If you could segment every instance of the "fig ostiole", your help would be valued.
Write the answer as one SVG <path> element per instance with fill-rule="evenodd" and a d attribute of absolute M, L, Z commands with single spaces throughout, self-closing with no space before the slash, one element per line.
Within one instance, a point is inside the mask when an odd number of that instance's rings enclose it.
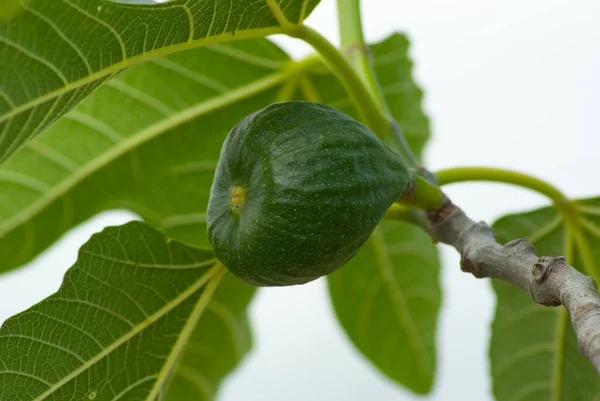
<path fill-rule="evenodd" d="M 386 211 L 411 186 L 411 173 L 399 155 L 389 148 L 365 126 L 332 107 L 310 102 L 287 102 L 273 104 L 244 118 L 231 130 L 223 144 L 211 190 L 207 214 L 209 240 L 216 256 L 233 274 L 250 283 L 259 286 L 282 286 L 304 284 L 335 271 L 352 258 L 366 241 Z"/>

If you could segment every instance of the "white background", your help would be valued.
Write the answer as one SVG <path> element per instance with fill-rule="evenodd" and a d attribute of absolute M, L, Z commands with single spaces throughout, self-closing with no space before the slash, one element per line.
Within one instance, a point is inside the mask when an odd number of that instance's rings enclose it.
<path fill-rule="evenodd" d="M 522 170 L 550 181 L 572 196 L 600 195 L 598 143 L 600 92 L 600 2 L 596 0 L 453 0 L 421 0 L 417 1 L 369 0 L 363 2 L 365 33 L 370 41 L 380 40 L 394 30 L 405 31 L 411 38 L 416 78 L 425 91 L 425 107 L 432 120 L 433 139 L 425 154 L 428 166 L 434 170 L 461 165 L 492 165 Z M 414 396 L 378 373 L 352 347 L 336 323 L 322 280 L 300 287 L 261 290 L 250 308 L 256 340 L 254 349 L 238 370 L 226 382 L 220 393 L 220 401 L 391 400 L 451 400 L 482 401 L 491 400 L 487 358 L 487 344 L 494 303 L 489 283 L 460 272 L 455 250 L 443 248 L 443 273 L 444 301 L 438 336 L 439 370 L 433 394 L 425 398 Z M 78 247 L 103 226 L 121 224 L 134 217 L 126 212 L 109 212 L 72 231 L 53 247 L 26 267 L 0 277 L 0 322 L 56 291 L 64 272 L 75 260 Z M 495 184 L 461 184 L 447 188 L 450 196 L 475 218 L 490 221 L 505 213 L 547 204 L 543 198 L 528 191 Z M 324 0 L 307 22 L 336 43 L 335 1 Z M 311 51 L 304 44 L 278 36 L 277 41 L 295 56 L 302 56 Z"/>

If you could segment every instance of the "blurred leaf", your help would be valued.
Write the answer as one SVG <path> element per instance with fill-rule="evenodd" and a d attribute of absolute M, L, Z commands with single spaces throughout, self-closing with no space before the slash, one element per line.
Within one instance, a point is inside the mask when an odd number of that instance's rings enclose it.
<path fill-rule="evenodd" d="M 225 268 L 216 262 L 211 252 L 197 249 L 173 241 L 141 222 L 133 222 L 121 227 L 111 227 L 96 235 L 81 248 L 77 262 L 66 274 L 62 285 L 58 292 L 24 312 L 6 321 L 0 329 L 0 400 L 153 400 L 157 398 L 198 320 L 202 316 Z M 201 319 L 199 324 L 211 324 L 210 320 Z"/>
<path fill-rule="evenodd" d="M 12 18 L 17 15 L 20 10 L 22 9 L 23 5 L 23 0 L 2 0 L 2 2 L 0 5 L 0 21 Z"/>
<path fill-rule="evenodd" d="M 436 248 L 423 230 L 405 223 L 383 221 L 355 257 L 343 267 L 328 277 L 330 293 L 337 316 L 351 341 L 378 369 L 392 379 L 418 393 L 427 393 L 431 389 L 435 372 L 435 337 L 437 318 L 441 300 L 441 292 L 439 282 L 439 262 Z"/>
<path fill-rule="evenodd" d="M 551 308 L 538 305 L 523 290 L 502 281 L 494 280 L 493 284 L 498 300 L 495 318 L 493 323 L 490 353 L 494 394 L 498 401 L 536 401 L 540 400 L 567 401 L 585 401 L 596 400 L 600 394 L 600 381 L 590 362 L 579 353 L 577 343 L 568 314 L 563 307 Z M 547 207 L 530 212 L 501 217 L 493 226 L 499 241 L 503 243 L 518 238 L 527 238 L 536 248 L 539 255 L 553 256 L 563 254 L 573 266 L 599 279 L 597 266 L 600 266 L 600 198 L 579 201 L 581 215 L 572 215 L 573 223 L 566 224 L 554 208 Z"/>
<path fill-rule="evenodd" d="M 125 68 L 160 56 L 214 43 L 267 35 L 285 32 L 277 18 L 293 25 L 303 22 L 317 4 L 319 0 L 276 0 L 245 2 L 236 2 L 229 0 L 176 0 L 159 4 L 124 4 L 100 0 L 29 0 L 23 12 L 13 19 L 0 22 L 0 163 L 24 143 L 48 127 L 100 85 Z M 12 11 L 14 0 L 2 7 L 2 11 Z"/>

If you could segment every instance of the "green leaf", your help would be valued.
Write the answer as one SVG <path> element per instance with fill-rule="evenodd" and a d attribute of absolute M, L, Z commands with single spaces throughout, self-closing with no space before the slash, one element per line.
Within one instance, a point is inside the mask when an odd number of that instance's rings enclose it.
<path fill-rule="evenodd" d="M 141 222 L 133 222 L 121 227 L 111 227 L 96 235 L 81 248 L 77 262 L 66 274 L 62 285 L 58 292 L 24 312 L 6 321 L 0 329 L 0 399 L 13 400 L 129 400 L 140 399 L 155 400 L 179 358 L 182 350 L 204 311 L 225 269 L 214 258 L 211 252 L 193 248 L 173 241 Z M 200 320 L 200 324 L 211 324 L 211 320 Z"/>
<path fill-rule="evenodd" d="M 23 5 L 23 0 L 4 0 L 0 6 L 0 21 L 12 18 L 20 11 Z"/>
<path fill-rule="evenodd" d="M 281 33 L 303 21 L 317 5 L 318 0 L 263 0 L 243 3 L 229 0 L 176 0 L 159 4 L 122 4 L 100 0 L 30 0 L 17 18 L 0 22 L 0 163 L 24 143 L 48 127 L 99 86 L 127 67 L 165 55 L 214 43 Z"/>
<path fill-rule="evenodd" d="M 409 57 L 409 41 L 403 34 L 395 33 L 381 42 L 370 46 L 374 61 L 375 70 L 386 100 L 390 107 L 393 115 L 402 127 L 405 136 L 415 154 L 420 155 L 429 137 L 429 121 L 422 108 L 422 91 L 413 80 L 412 73 L 413 64 Z M 323 65 L 313 65 L 308 70 L 296 83 L 296 93 L 294 97 L 317 101 L 331 105 L 352 116 L 358 118 L 350 99 L 339 81 L 335 79 Z"/>
<path fill-rule="evenodd" d="M 548 400 L 557 401 L 583 401 L 596 400 L 600 391 L 600 381 L 590 363 L 579 353 L 576 339 L 570 323 L 569 315 L 563 307 L 549 308 L 536 304 L 525 291 L 503 281 L 495 280 L 492 284 L 498 298 L 496 313 L 492 328 L 490 352 L 494 394 L 497 400 L 526 401 Z M 503 243 L 518 238 L 527 238 L 536 248 L 539 255 L 555 256 L 563 254 L 573 266 L 598 279 L 598 267 L 600 263 L 600 198 L 579 201 L 579 214 L 575 213 L 566 220 L 553 208 L 548 207 L 525 213 L 511 215 L 501 218 L 493 225 L 499 241 Z"/>
<path fill-rule="evenodd" d="M 209 401 L 214 400 L 222 380 L 237 366 L 250 350 L 252 346 L 252 339 L 251 330 L 247 313 L 247 307 L 256 291 L 256 287 L 249 285 L 231 274 L 226 274 L 221 281 L 215 293 L 206 308 L 182 353 L 181 359 L 169 383 L 168 389 L 165 393 L 164 401 L 188 401 L 193 393 L 195 401 Z M 196 233 L 184 231 L 178 234 L 178 239 L 186 243 L 197 245 L 198 239 Z"/>
<path fill-rule="evenodd" d="M 441 298 L 439 279 L 439 263 L 436 248 L 423 230 L 406 223 L 383 221 L 358 253 L 349 263 L 328 277 L 329 287 L 335 311 L 344 329 L 355 346 L 382 372 L 392 379 L 418 393 L 427 393 L 431 390 L 435 369 L 435 333 Z"/>
<path fill-rule="evenodd" d="M 251 348 L 251 335 L 246 308 L 256 288 L 241 281 L 232 274 L 226 274 L 223 278 L 182 353 L 181 359 L 174 373 L 163 401 L 208 401 L 214 399 L 220 383 L 230 371 L 234 369 Z"/>

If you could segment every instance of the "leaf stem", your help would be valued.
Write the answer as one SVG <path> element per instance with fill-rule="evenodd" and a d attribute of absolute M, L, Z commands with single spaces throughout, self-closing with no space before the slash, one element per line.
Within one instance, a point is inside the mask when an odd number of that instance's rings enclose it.
<path fill-rule="evenodd" d="M 358 110 L 361 119 L 368 126 L 380 137 L 384 137 L 388 135 L 390 131 L 390 123 L 386 115 L 378 104 L 357 73 L 339 51 L 324 37 L 312 28 L 303 25 L 287 30 L 288 35 L 303 40 L 312 46 L 322 57 L 342 83 Z"/>
<path fill-rule="evenodd" d="M 483 167 L 458 167 L 435 172 L 439 185 L 445 185 L 458 182 L 477 181 L 484 181 L 497 182 L 511 184 L 530 189 L 546 196 L 552 200 L 556 205 L 562 205 L 570 202 L 566 196 L 557 188 L 550 184 L 542 180 L 523 173 L 506 169 Z"/>
<path fill-rule="evenodd" d="M 401 221 L 406 222 L 419 227 L 427 231 L 428 222 L 425 213 L 421 210 L 416 209 L 407 207 L 397 203 L 394 203 L 386 212 L 382 218 L 386 220 L 397 221 Z"/>
<path fill-rule="evenodd" d="M 388 105 L 376 75 L 370 50 L 364 40 L 361 17 L 360 0 L 338 0 L 337 2 L 341 44 L 342 51 L 348 61 L 357 73 L 366 87 L 371 94 L 386 117 L 389 122 L 387 135 L 391 134 L 392 138 L 397 146 L 397 150 L 409 166 L 414 167 L 420 166 L 420 162 L 410 148 L 398 123 L 394 118 Z"/>
<path fill-rule="evenodd" d="M 362 80 L 371 94 L 376 100 L 381 108 L 388 111 L 372 68 L 372 60 L 369 47 L 365 44 L 362 27 L 360 4 L 360 0 L 337 0 L 338 14 L 341 44 L 341 51 Z"/>

